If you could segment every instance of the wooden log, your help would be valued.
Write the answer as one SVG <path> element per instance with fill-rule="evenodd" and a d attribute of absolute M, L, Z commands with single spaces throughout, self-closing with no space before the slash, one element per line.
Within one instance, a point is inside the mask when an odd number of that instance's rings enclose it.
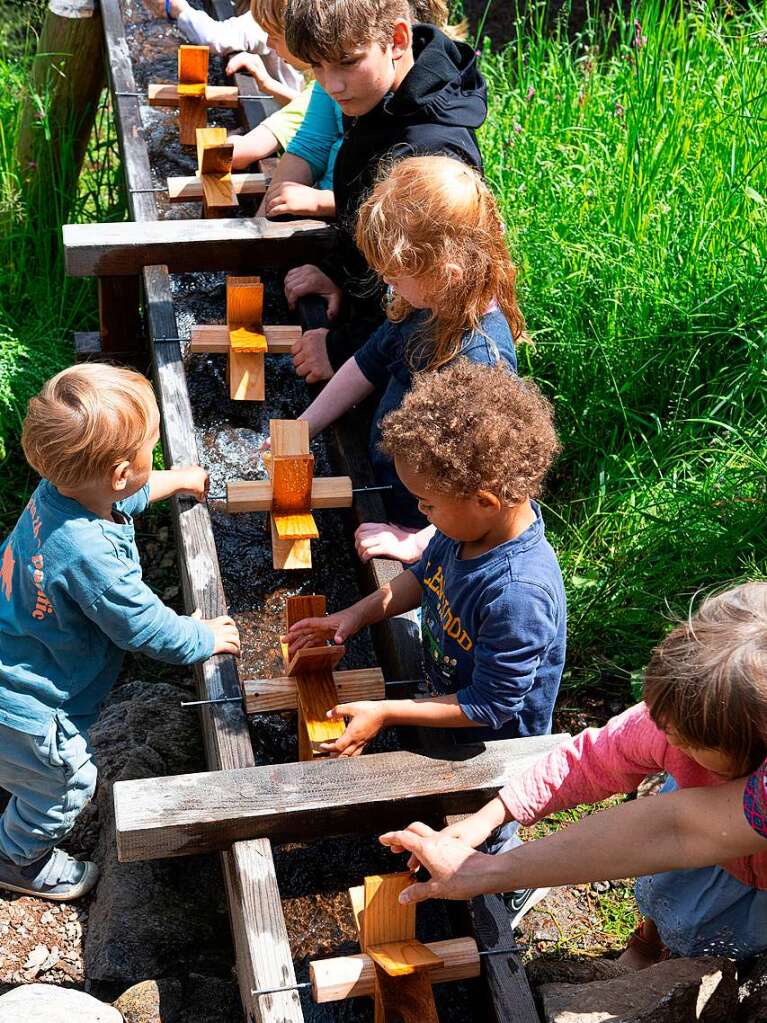
<path fill-rule="evenodd" d="M 257 713 L 297 710 L 297 686 L 295 677 L 285 675 L 278 678 L 246 680 L 242 682 L 245 711 L 248 715 Z M 379 668 L 366 668 L 333 672 L 333 677 L 339 702 L 345 703 L 363 700 L 383 699 L 385 695 L 385 686 L 383 674 Z"/>
<path fill-rule="evenodd" d="M 261 839 L 236 844 L 223 855 L 223 869 L 236 955 L 236 969 L 245 1016 L 256 1023 L 278 1020 L 282 1023 L 304 1023 L 297 990 L 258 997 L 252 993 L 257 989 L 291 986 L 296 980 L 269 840 Z M 166 465 L 187 465 L 199 460 L 179 343 L 155 339 L 179 337 L 167 273 L 162 267 L 152 266 L 143 271 L 146 315 L 153 352 L 156 391 L 162 410 L 163 443 Z M 123 168 L 125 173 L 130 211 L 135 220 L 146 223 L 157 217 L 152 178 L 142 129 L 141 112 L 118 0 L 101 0 L 101 9 Z M 180 548 L 185 607 L 189 613 L 199 606 L 206 618 L 227 614 L 209 515 L 205 505 L 175 499 L 170 502 Z M 209 706 L 201 712 L 207 761 L 211 769 L 248 767 L 255 759 L 242 706 L 231 702 Z M 217 656 L 193 668 L 199 698 L 208 699 L 239 694 L 240 688 L 234 658 Z"/>
<path fill-rule="evenodd" d="M 114 791 L 118 853 L 122 861 L 190 854 L 224 848 L 236 841 L 264 837 L 282 841 L 368 831 L 373 818 L 378 829 L 405 824 L 425 814 L 473 812 L 495 795 L 501 787 L 563 741 L 563 735 L 493 741 L 481 746 L 463 746 L 449 753 L 452 760 L 401 751 L 334 760 L 318 760 L 309 763 L 281 764 L 115 783 Z"/>
<path fill-rule="evenodd" d="M 207 85 L 204 91 L 205 106 L 209 108 L 219 108 L 236 109 L 239 105 L 238 88 L 230 86 L 213 86 Z M 178 107 L 180 99 L 177 84 L 150 83 L 147 89 L 147 97 L 150 106 L 170 108 Z M 195 144 L 194 140 L 189 144 Z"/>
<path fill-rule="evenodd" d="M 373 961 L 367 953 L 309 962 L 309 971 L 313 1000 L 319 1004 L 355 997 L 372 996 L 374 992 L 374 970 Z M 480 959 L 476 942 L 470 936 L 429 943 L 425 946 L 441 960 L 440 966 L 429 970 L 429 979 L 432 984 L 470 979 L 480 975 Z"/>
<path fill-rule="evenodd" d="M 228 355 L 231 347 L 230 334 L 227 325 L 203 325 L 193 327 L 191 333 L 189 351 L 195 353 L 224 354 Z M 285 325 L 263 326 L 263 335 L 266 341 L 267 354 L 291 354 L 295 341 L 302 336 L 300 327 Z"/>
<path fill-rule="evenodd" d="M 167 178 L 168 198 L 171 203 L 180 202 L 190 202 L 202 199 L 204 195 L 203 184 L 199 177 L 195 176 Z M 231 185 L 236 197 L 263 194 L 268 186 L 268 179 L 263 173 L 231 173 Z"/>
<path fill-rule="evenodd" d="M 25 101 L 16 148 L 17 162 L 23 179 L 37 181 L 39 187 L 48 190 L 55 186 L 58 197 L 65 202 L 74 202 L 77 192 L 76 183 L 91 134 L 104 80 L 104 66 L 101 19 L 94 0 L 49 0 L 31 70 L 31 93 Z M 41 119 L 35 97 L 43 97 L 46 113 Z"/>
<path fill-rule="evenodd" d="M 272 507 L 273 493 L 271 480 L 260 480 L 256 481 L 232 481 L 227 484 L 227 511 L 236 514 L 250 512 L 269 512 Z M 311 509 L 324 509 L 350 507 L 353 501 L 352 482 L 349 477 L 316 477 L 312 479 L 311 496 Z"/>
<path fill-rule="evenodd" d="M 206 220 L 163 221 L 138 223 L 126 222 L 107 224 L 70 224 L 63 227 L 66 273 L 76 277 L 91 276 L 134 275 L 146 267 L 164 265 L 172 273 L 218 270 L 247 273 L 255 265 L 276 267 L 295 264 L 297 260 L 318 260 L 331 245 L 333 230 L 319 221 L 301 220 L 289 223 L 278 223 L 259 218 L 246 219 L 227 219 L 214 224 Z"/>

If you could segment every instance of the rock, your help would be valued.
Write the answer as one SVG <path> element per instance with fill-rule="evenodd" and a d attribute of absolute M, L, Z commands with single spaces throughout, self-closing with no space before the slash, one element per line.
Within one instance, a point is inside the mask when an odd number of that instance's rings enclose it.
<path fill-rule="evenodd" d="M 741 968 L 743 974 L 739 997 L 741 1002 L 737 1018 L 737 1023 L 763 1023 L 767 1018 L 767 953 L 756 958 L 747 971 Z"/>
<path fill-rule="evenodd" d="M 175 1023 L 183 1004 L 182 982 L 174 978 L 163 978 L 159 980 L 147 980 L 134 985 L 122 994 L 113 1004 L 121 1013 L 125 1023 Z"/>
<path fill-rule="evenodd" d="M 536 987 L 551 984 L 581 984 L 610 979 L 626 974 L 627 970 L 614 959 L 591 957 L 579 959 L 549 959 L 540 957 L 526 964 L 526 970 L 530 984 Z"/>
<path fill-rule="evenodd" d="M 737 1007 L 737 983 L 735 963 L 723 958 L 703 957 L 696 959 L 672 959 L 636 973 L 628 973 L 612 979 L 583 984 L 545 984 L 539 988 L 545 1023 L 666 1023 L 719 1023 L 732 1017 Z"/>
<path fill-rule="evenodd" d="M 35 947 L 29 955 L 26 960 L 23 967 L 24 970 L 31 970 L 40 967 L 47 958 L 49 954 L 49 949 L 44 945 L 40 944 Z"/>
<path fill-rule="evenodd" d="M 123 1023 L 123 1018 L 118 1010 L 82 992 L 70 989 L 60 988 L 50 984 L 25 984 L 10 991 L 0 997 L 0 1023 L 18 1023 L 22 1020 L 26 1023 L 72 1023 L 75 1019 L 79 1023 Z"/>
<path fill-rule="evenodd" d="M 603 894 L 607 892 L 611 889 L 611 885 L 609 881 L 597 881 L 591 883 L 591 887 L 595 892 L 599 894 Z"/>
<path fill-rule="evenodd" d="M 130 681 L 115 690 L 90 733 L 99 770 L 98 812 L 100 831 L 95 857 L 102 874 L 89 913 L 83 954 L 85 975 L 96 984 L 118 985 L 121 989 L 145 979 L 202 967 L 203 962 L 212 973 L 227 972 L 233 960 L 224 889 L 218 857 L 202 856 L 124 864 L 117 863 L 111 786 L 115 781 L 205 770 L 197 716 L 179 706 L 188 693 L 166 682 Z"/>

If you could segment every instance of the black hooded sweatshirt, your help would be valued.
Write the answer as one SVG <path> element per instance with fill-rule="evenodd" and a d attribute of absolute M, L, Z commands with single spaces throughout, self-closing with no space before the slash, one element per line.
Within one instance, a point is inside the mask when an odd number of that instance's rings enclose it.
<path fill-rule="evenodd" d="M 330 329 L 327 341 L 329 359 L 335 370 L 355 352 L 382 320 L 383 290 L 354 243 L 354 219 L 365 196 L 374 184 L 381 159 L 434 154 L 451 156 L 482 170 L 482 160 L 474 132 L 487 117 L 486 84 L 476 65 L 476 55 L 469 45 L 454 41 L 433 25 L 417 24 L 413 31 L 414 64 L 395 92 L 387 94 L 369 113 L 356 118 L 344 118 L 345 135 L 334 166 L 334 191 L 339 229 L 338 248 L 323 269 L 344 290 L 344 313 Z"/>

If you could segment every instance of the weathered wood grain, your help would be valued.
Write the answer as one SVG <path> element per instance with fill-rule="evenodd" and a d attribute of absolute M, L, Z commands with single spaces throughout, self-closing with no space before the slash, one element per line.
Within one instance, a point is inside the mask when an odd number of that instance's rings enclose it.
<path fill-rule="evenodd" d="M 254 679 L 242 681 L 245 711 L 249 714 L 297 709 L 297 689 L 295 677 L 285 675 L 271 679 Z M 345 703 L 362 700 L 384 699 L 385 693 L 385 686 L 383 674 L 379 668 L 365 668 L 333 672 L 333 676 L 339 702 Z"/>
<path fill-rule="evenodd" d="M 117 783 L 114 790 L 119 855 L 122 861 L 189 854 L 223 848 L 235 841 L 268 836 L 280 841 L 369 830 L 371 817 L 382 831 L 390 824 L 405 825 L 421 814 L 473 812 L 495 795 L 501 787 L 562 741 L 562 735 L 495 741 L 482 746 L 462 746 L 448 752 L 451 759 L 400 751 L 329 761 L 274 765 Z"/>
<path fill-rule="evenodd" d="M 261 218 L 246 219 L 226 219 L 214 224 L 205 219 L 179 221 L 173 220 L 138 223 L 129 222 L 106 224 L 70 224 L 63 227 L 66 273 L 71 276 L 121 276 L 139 273 L 144 267 L 162 265 L 174 273 L 213 270 L 247 273 L 254 265 L 277 267 L 295 264 L 297 260 L 317 260 L 329 249 L 334 230 L 316 220 L 302 220 L 291 223 L 274 223 Z"/>
<path fill-rule="evenodd" d="M 239 94 L 236 86 L 213 86 L 207 85 L 203 93 L 206 107 L 210 108 L 215 107 L 234 109 L 239 107 Z M 147 97 L 150 106 L 171 108 L 179 106 L 179 93 L 177 85 L 162 83 L 149 83 L 147 90 Z"/>
<path fill-rule="evenodd" d="M 168 200 L 172 203 L 180 203 L 201 200 L 204 196 L 203 184 L 199 176 L 177 176 L 167 178 Z M 232 173 L 230 177 L 232 188 L 236 197 L 259 195 L 265 192 L 269 181 L 263 173 Z"/>
<path fill-rule="evenodd" d="M 290 986 L 296 982 L 269 840 L 260 839 L 235 844 L 222 857 L 237 963 L 237 973 L 245 1017 L 259 1023 L 304 1023 L 297 991 L 259 997 L 253 995 L 254 989 Z M 166 269 L 152 265 L 143 271 L 146 316 L 153 350 L 155 389 L 162 408 L 162 428 L 166 465 L 188 465 L 199 460 L 179 343 L 157 339 L 179 337 Z M 143 131 L 140 107 L 118 0 L 100 0 L 112 95 L 130 211 L 136 221 L 152 222 L 157 215 L 152 179 Z M 171 504 L 183 571 L 184 602 L 188 613 L 198 606 L 206 619 L 227 613 L 207 507 L 190 501 L 173 500 Z M 254 763 L 253 750 L 241 704 L 229 703 L 206 707 L 201 715 L 208 764 L 211 769 L 248 767 Z M 240 687 L 233 657 L 217 656 L 193 668 L 200 699 L 239 695 Z"/>
<path fill-rule="evenodd" d="M 372 996 L 374 992 L 374 969 L 372 960 L 367 953 L 312 961 L 308 967 L 314 1001 L 319 1004 L 355 997 Z M 429 971 L 429 979 L 432 984 L 469 979 L 480 975 L 480 959 L 476 943 L 472 937 L 462 937 L 427 943 L 426 947 L 440 959 L 440 964 Z"/>

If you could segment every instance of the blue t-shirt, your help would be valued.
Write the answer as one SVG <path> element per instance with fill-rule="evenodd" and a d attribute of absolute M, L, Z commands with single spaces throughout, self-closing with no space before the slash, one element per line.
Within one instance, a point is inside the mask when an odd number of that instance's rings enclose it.
<path fill-rule="evenodd" d="M 299 156 L 307 162 L 311 170 L 315 187 L 319 189 L 333 189 L 333 174 L 337 155 L 344 138 L 343 117 L 340 107 L 316 81 L 309 86 L 312 90 L 311 97 L 302 123 L 288 145 L 286 152 Z"/>
<path fill-rule="evenodd" d="M 462 741 L 547 734 L 551 731 L 552 715 L 565 661 L 566 639 L 566 600 L 561 573 L 555 553 L 546 539 L 539 506 L 532 502 L 536 520 L 519 536 L 476 558 L 460 559 L 461 544 L 437 531 L 418 563 L 411 568 L 422 587 L 422 636 L 427 682 L 436 695 L 457 693 L 459 705 L 468 718 L 487 727 L 455 730 Z"/>
<path fill-rule="evenodd" d="M 200 621 L 175 614 L 143 582 L 132 517 L 145 509 L 149 499 L 149 486 L 113 506 L 117 521 L 105 520 L 64 495 L 45 479 L 37 487 L 15 527 L 0 550 L 0 723 L 32 735 L 46 734 L 55 710 L 62 710 L 85 728 L 94 720 L 119 671 L 125 649 L 171 663 L 188 665 L 211 656 L 214 644 L 212 629 Z"/>
<path fill-rule="evenodd" d="M 402 526 L 421 528 L 427 525 L 427 520 L 418 509 L 416 500 L 399 480 L 391 459 L 379 450 L 381 436 L 380 421 L 388 413 L 399 408 L 411 385 L 413 372 L 426 367 L 421 353 L 423 324 L 429 315 L 429 311 L 418 311 L 397 324 L 386 320 L 354 355 L 361 372 L 382 395 L 373 418 L 369 442 L 369 451 L 377 483 L 392 486 L 392 491 L 383 491 L 388 519 Z M 505 316 L 497 308 L 485 314 L 481 321 L 481 331 L 465 331 L 459 355 L 479 364 L 496 365 L 502 358 L 513 372 L 517 367 L 513 338 Z"/>

